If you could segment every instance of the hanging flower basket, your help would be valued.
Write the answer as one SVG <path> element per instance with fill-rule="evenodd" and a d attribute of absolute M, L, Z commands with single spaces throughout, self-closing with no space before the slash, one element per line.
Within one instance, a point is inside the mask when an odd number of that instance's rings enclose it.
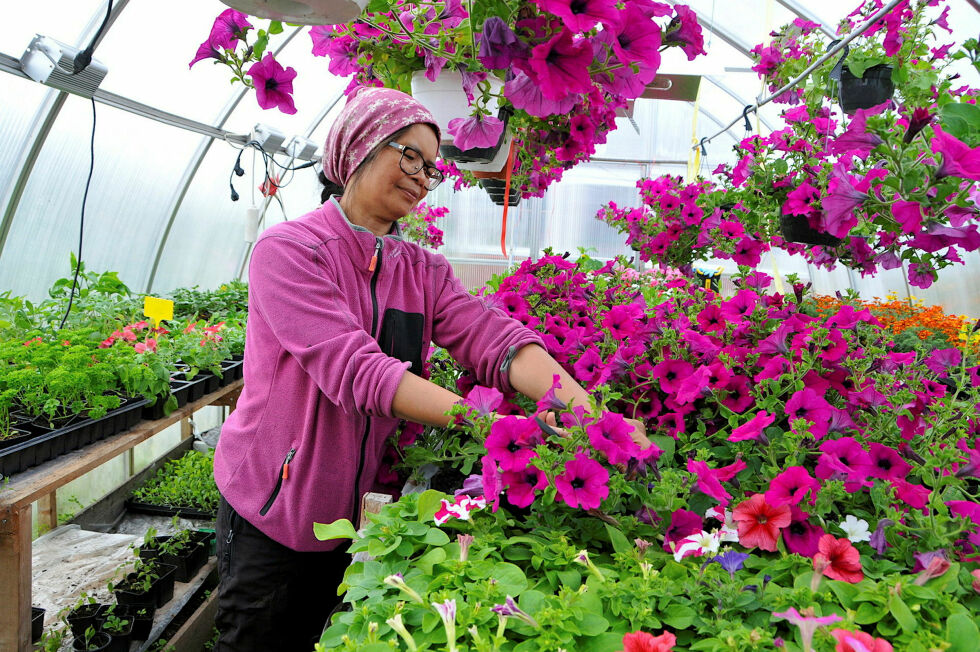
<path fill-rule="evenodd" d="M 839 95 L 840 105 L 845 114 L 852 115 L 859 109 L 869 109 L 882 103 L 892 98 L 895 88 L 892 79 L 892 66 L 885 64 L 880 64 L 866 69 L 862 77 L 855 77 L 845 65 L 841 72 Z"/>
<path fill-rule="evenodd" d="M 322 25 L 348 22 L 358 17 L 368 4 L 368 0 L 222 0 L 223 4 L 250 15 L 293 23 L 312 25 Z"/>
<path fill-rule="evenodd" d="M 422 70 L 413 73 L 411 86 L 413 96 L 430 110 L 436 119 L 441 132 L 440 153 L 444 160 L 453 161 L 459 169 L 493 173 L 503 170 L 513 135 L 507 127 L 510 112 L 501 108 L 496 101 L 489 108 L 497 111 L 497 119 L 503 121 L 505 126 L 496 143 L 488 147 L 476 147 L 463 150 L 458 147 L 453 136 L 449 131 L 451 120 L 468 118 L 473 110 L 465 93 L 462 73 L 444 70 L 435 81 L 430 81 Z M 486 79 L 492 93 L 499 96 L 502 92 L 503 82 L 498 78 L 491 76 Z"/>
<path fill-rule="evenodd" d="M 487 192 L 493 202 L 500 206 L 504 205 L 506 181 L 497 179 L 482 179 L 478 182 Z M 517 188 L 513 184 L 510 189 L 509 198 L 508 202 L 510 206 L 515 206 L 520 203 L 521 196 Z"/>
<path fill-rule="evenodd" d="M 817 245 L 835 247 L 842 243 L 842 239 L 825 232 L 818 231 L 810 226 L 805 217 L 796 215 L 781 215 L 780 220 L 780 228 L 783 237 L 786 241 L 811 245 Z"/>

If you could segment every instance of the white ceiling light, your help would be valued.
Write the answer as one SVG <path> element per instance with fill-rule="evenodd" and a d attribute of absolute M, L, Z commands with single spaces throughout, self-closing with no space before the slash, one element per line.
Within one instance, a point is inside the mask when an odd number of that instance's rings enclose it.
<path fill-rule="evenodd" d="M 319 25 L 345 23 L 357 18 L 368 4 L 368 0 L 220 0 L 225 4 L 248 15 L 308 25 Z"/>

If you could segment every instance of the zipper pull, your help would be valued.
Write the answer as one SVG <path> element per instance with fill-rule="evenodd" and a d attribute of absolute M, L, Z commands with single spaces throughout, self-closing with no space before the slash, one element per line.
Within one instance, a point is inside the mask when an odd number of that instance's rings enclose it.
<path fill-rule="evenodd" d="M 380 238 L 376 238 L 376 246 L 373 254 L 367 271 L 374 272 L 376 268 L 379 255 L 382 248 L 382 241 Z"/>
<path fill-rule="evenodd" d="M 295 453 L 295 449 L 290 449 L 286 457 L 282 468 L 282 472 L 281 476 L 282 480 L 288 479 L 289 462 L 293 459 Z"/>

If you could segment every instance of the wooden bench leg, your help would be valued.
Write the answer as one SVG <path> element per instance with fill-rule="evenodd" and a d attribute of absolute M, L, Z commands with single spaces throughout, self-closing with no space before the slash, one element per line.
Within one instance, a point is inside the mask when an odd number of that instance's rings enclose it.
<path fill-rule="evenodd" d="M 29 652 L 31 648 L 31 568 L 32 516 L 31 504 L 16 510 L 8 507 L 0 510 L 0 652 Z"/>
<path fill-rule="evenodd" d="M 50 493 L 41 497 L 38 501 L 38 521 L 39 525 L 42 529 L 46 527 L 49 531 L 58 527 L 58 511 L 56 491 Z"/>

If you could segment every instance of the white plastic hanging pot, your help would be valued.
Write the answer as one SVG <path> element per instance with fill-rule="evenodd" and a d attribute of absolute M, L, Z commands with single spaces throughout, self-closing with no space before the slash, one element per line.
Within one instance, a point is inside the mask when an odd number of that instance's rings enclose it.
<path fill-rule="evenodd" d="M 321 25 L 345 23 L 355 20 L 363 11 L 370 0 L 220 0 L 226 5 L 251 16 L 307 25 Z"/>
<path fill-rule="evenodd" d="M 434 115 L 441 132 L 440 153 L 443 159 L 453 161 L 458 168 L 467 170 L 494 173 L 501 171 L 505 166 L 513 135 L 506 123 L 507 119 L 506 111 L 501 109 L 496 98 L 492 99 L 489 108 L 497 111 L 497 117 L 505 122 L 505 128 L 497 144 L 491 147 L 461 150 L 453 145 L 453 137 L 448 130 L 449 122 L 456 118 L 465 118 L 470 116 L 472 110 L 462 86 L 462 74 L 454 71 L 443 71 L 434 82 L 427 79 L 424 71 L 418 71 L 413 74 L 411 83 L 412 95 Z M 498 94 L 502 91 L 503 81 L 490 75 L 487 79 L 493 93 Z"/>

